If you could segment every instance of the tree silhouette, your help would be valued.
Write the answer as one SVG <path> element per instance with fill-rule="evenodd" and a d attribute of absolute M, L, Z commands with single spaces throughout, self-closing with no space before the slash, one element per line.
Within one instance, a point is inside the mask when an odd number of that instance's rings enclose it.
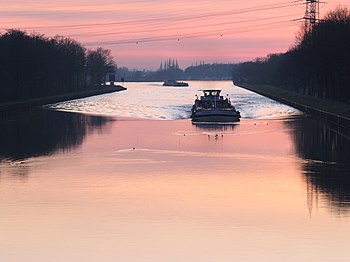
<path fill-rule="evenodd" d="M 104 82 L 104 78 L 106 74 L 115 64 L 109 50 L 100 48 L 88 51 L 79 43 L 73 39 L 61 36 L 57 36 L 53 38 L 48 38 L 43 35 L 37 33 L 29 34 L 23 31 L 11 29 L 0 35 L 0 102 L 5 102 L 63 94 L 67 94 L 88 89 L 94 88 Z"/>
<path fill-rule="evenodd" d="M 318 23 L 311 29 L 302 27 L 297 36 L 295 45 L 287 52 L 283 54 L 274 54 L 258 61 L 242 63 L 233 71 L 233 75 L 234 81 L 257 84 L 270 84 L 301 93 L 307 95 L 347 102 L 350 101 L 350 9 L 338 7 L 337 9 L 328 13 L 323 20 Z"/>
<path fill-rule="evenodd" d="M 88 80 L 89 85 L 99 85 L 105 82 L 105 75 L 115 67 L 115 63 L 111 54 L 110 50 L 105 49 L 101 48 L 96 49 L 98 50 L 92 51 L 94 50 L 89 50 L 87 53 L 87 72 L 89 77 Z"/>

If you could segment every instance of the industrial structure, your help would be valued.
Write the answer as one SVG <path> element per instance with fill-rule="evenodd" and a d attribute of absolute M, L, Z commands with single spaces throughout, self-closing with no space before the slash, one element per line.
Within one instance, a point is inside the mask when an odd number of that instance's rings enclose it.
<path fill-rule="evenodd" d="M 310 30 L 311 29 L 312 29 L 315 24 L 319 21 L 319 7 L 320 1 L 318 0 L 306 0 L 306 7 L 304 19 L 305 21 L 305 28 Z"/>

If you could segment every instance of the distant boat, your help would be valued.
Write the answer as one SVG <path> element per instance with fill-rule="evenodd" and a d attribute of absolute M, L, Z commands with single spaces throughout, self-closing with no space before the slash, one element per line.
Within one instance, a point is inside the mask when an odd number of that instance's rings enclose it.
<path fill-rule="evenodd" d="M 178 82 L 175 80 L 166 80 L 165 82 L 164 80 L 163 86 L 176 86 L 174 87 L 183 86 L 189 86 L 189 84 L 185 82 Z"/>
<path fill-rule="evenodd" d="M 191 117 L 193 122 L 235 122 L 240 120 L 240 112 L 236 110 L 234 106 L 230 102 L 229 98 L 224 98 L 220 94 L 221 90 L 202 90 L 204 95 L 196 99 L 192 108 L 192 112 Z"/>

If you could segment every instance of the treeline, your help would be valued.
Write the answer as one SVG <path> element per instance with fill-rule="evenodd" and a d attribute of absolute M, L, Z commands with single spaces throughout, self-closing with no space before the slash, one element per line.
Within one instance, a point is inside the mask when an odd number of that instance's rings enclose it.
<path fill-rule="evenodd" d="M 324 19 L 319 21 L 312 29 L 302 28 L 296 40 L 296 44 L 287 52 L 283 54 L 272 54 L 265 58 L 256 60 L 252 62 L 246 62 L 241 64 L 233 70 L 233 80 L 238 83 L 255 84 L 268 84 L 291 90 L 302 94 L 345 102 L 350 101 L 350 9 L 338 7 L 336 10 L 330 12 Z"/>
<path fill-rule="evenodd" d="M 49 38 L 37 33 L 29 34 L 23 31 L 17 30 L 10 30 L 0 35 L 0 102 L 5 102 L 71 93 L 94 88 L 104 82 L 105 74 L 113 69 L 115 64 L 109 50 L 98 48 L 95 50 L 88 50 L 79 43 L 73 39 L 60 36 Z"/>
<path fill-rule="evenodd" d="M 185 69 L 185 75 L 187 79 L 200 80 L 209 80 L 213 79 L 224 80 L 231 80 L 232 77 L 231 74 L 232 71 L 235 66 L 235 64 L 226 64 L 216 63 L 210 64 L 206 63 L 202 63 L 198 65 L 191 66 Z"/>
<path fill-rule="evenodd" d="M 162 61 L 158 70 L 154 72 L 150 72 L 147 74 L 145 76 L 153 81 L 161 81 L 171 79 L 183 79 L 184 77 L 183 73 L 184 73 L 182 69 L 180 69 L 177 59 L 173 59 L 169 58 L 169 59 L 164 61 L 163 63 Z"/>
<path fill-rule="evenodd" d="M 177 59 L 176 60 L 174 59 L 169 58 L 169 59 L 163 62 L 163 60 L 160 65 L 159 71 L 165 71 L 171 69 L 180 69 L 179 66 Z"/>
<path fill-rule="evenodd" d="M 201 63 L 198 65 L 193 65 L 183 70 L 179 67 L 177 60 L 173 60 L 169 59 L 169 61 L 162 62 L 159 69 L 157 71 L 135 70 L 130 70 L 126 67 L 118 68 L 118 77 L 123 78 L 127 81 L 161 81 L 173 79 L 176 80 L 232 80 L 232 72 L 233 68 L 238 65 L 233 64 L 207 63 Z"/>

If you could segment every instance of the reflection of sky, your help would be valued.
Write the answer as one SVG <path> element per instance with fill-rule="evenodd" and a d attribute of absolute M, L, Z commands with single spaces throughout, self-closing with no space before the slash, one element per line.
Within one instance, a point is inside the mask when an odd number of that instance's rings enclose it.
<path fill-rule="evenodd" d="M 349 219 L 335 219 L 325 207 L 328 201 L 321 196 L 318 198 L 319 210 L 314 210 L 310 218 L 308 206 L 309 192 L 303 179 L 302 160 L 297 157 L 290 128 L 282 120 L 271 120 L 267 126 L 265 121 L 245 120 L 236 125 L 212 128 L 192 125 L 189 120 L 173 121 L 113 121 L 108 131 L 102 134 L 95 133 L 87 136 L 79 150 L 57 153 L 49 157 L 28 158 L 16 166 L 1 166 L 0 197 L 0 259 L 4 261 L 23 261 L 29 257 L 36 261 L 158 261 L 284 261 L 287 256 L 290 261 L 331 261 L 335 254 L 344 260 L 349 257 L 346 247 L 349 242 Z M 22 170 L 20 166 L 28 168 L 28 175 L 25 180 L 14 176 L 15 169 Z"/>
<path fill-rule="evenodd" d="M 163 1 L 149 0 L 113 1 L 109 0 L 99 1 L 65 0 L 59 1 L 15 0 L 11 1 L 1 0 L 0 20 L 1 30 L 8 28 L 18 28 L 38 31 L 49 36 L 60 34 L 71 36 L 81 42 L 86 43 L 94 43 L 89 48 L 97 45 L 112 49 L 116 60 L 120 66 L 157 68 L 162 60 L 172 57 L 179 59 L 180 66 L 185 67 L 192 63 L 204 60 L 208 62 L 225 62 L 240 61 L 266 55 L 269 53 L 284 52 L 293 44 L 295 34 L 298 30 L 299 24 L 290 20 L 302 18 L 304 14 L 304 3 L 300 4 L 284 1 L 271 0 L 262 2 L 257 0 L 225 0 L 215 1 L 201 0 L 179 1 L 171 0 Z M 321 16 L 339 4 L 344 5 L 343 1 L 332 1 L 331 3 L 321 4 Z M 108 45 L 108 40 L 119 43 L 124 41 L 128 44 Z M 161 40 L 170 36 L 171 41 L 152 41 Z M 141 43 L 146 38 L 152 42 Z"/>
<path fill-rule="evenodd" d="M 168 120 L 183 119 L 189 118 L 191 113 L 191 107 L 194 101 L 196 95 L 203 95 L 201 89 L 222 89 L 221 94 L 224 96 L 229 95 L 231 101 L 241 113 L 243 118 L 268 119 L 279 117 L 284 117 L 299 113 L 298 110 L 274 101 L 252 92 L 233 86 L 231 81 L 189 81 L 190 87 L 163 87 L 161 83 L 124 83 L 128 89 L 124 91 L 105 95 L 59 103 L 51 106 L 51 108 L 68 111 L 73 111 L 97 114 L 132 117 L 137 117 L 151 119 L 164 119 Z"/>

